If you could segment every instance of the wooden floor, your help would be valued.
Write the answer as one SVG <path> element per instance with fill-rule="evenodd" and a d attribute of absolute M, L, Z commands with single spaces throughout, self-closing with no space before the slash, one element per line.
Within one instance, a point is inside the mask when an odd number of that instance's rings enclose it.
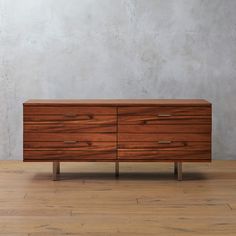
<path fill-rule="evenodd" d="M 20 161 L 0 161 L 0 235 L 30 235 L 35 236 L 41 235 L 45 236 L 49 235 L 116 236 L 126 235 L 130 236 L 157 235 L 178 235 L 182 236 L 189 235 L 236 235 L 236 161 L 215 161 L 211 163 L 195 164 L 183 164 L 183 175 L 184 181 L 180 182 L 176 181 L 173 175 L 173 164 L 167 163 L 121 163 L 120 168 L 121 175 L 119 179 L 114 178 L 114 163 L 61 163 L 62 181 L 51 181 L 52 163 L 24 163 Z"/>

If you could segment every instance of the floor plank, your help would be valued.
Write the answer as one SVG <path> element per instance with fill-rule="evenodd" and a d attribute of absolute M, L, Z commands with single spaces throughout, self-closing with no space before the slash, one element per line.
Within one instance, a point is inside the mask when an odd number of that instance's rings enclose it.
<path fill-rule="evenodd" d="M 32 236 L 45 235 L 87 235 L 91 236 L 150 235 L 236 235 L 236 161 L 214 161 L 210 163 L 187 163 L 183 165 L 184 181 L 176 181 L 173 175 L 173 163 L 120 163 L 120 179 L 115 179 L 114 174 L 114 163 L 61 163 L 61 181 L 51 181 L 52 163 L 24 163 L 20 161 L 0 161 L 0 235 Z"/>

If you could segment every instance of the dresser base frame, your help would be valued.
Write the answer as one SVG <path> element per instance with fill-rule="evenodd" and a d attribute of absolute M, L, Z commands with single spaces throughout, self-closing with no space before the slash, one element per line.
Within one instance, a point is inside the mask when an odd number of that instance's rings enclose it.
<path fill-rule="evenodd" d="M 54 161 L 53 164 L 53 172 L 52 177 L 53 181 L 55 181 L 59 180 L 60 174 L 60 162 L 58 161 Z M 182 162 L 175 162 L 174 165 L 174 175 L 177 176 L 177 180 L 180 181 L 182 180 Z M 119 175 L 119 162 L 117 162 L 119 161 L 115 162 L 115 175 L 118 179 Z"/>

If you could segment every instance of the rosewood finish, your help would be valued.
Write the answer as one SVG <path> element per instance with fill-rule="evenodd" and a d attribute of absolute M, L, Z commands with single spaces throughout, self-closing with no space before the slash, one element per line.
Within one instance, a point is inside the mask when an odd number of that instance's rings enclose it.
<path fill-rule="evenodd" d="M 201 99 L 152 99 L 104 100 L 100 99 L 96 100 L 84 100 L 30 100 L 24 103 L 24 161 L 41 161 L 53 162 L 53 177 L 56 181 L 60 172 L 60 162 L 73 161 L 101 161 L 114 162 L 117 176 L 119 173 L 119 162 L 162 161 L 174 162 L 174 169 L 180 181 L 182 178 L 182 162 L 207 162 L 211 161 L 211 128 L 212 117 L 211 104 L 205 100 Z"/>

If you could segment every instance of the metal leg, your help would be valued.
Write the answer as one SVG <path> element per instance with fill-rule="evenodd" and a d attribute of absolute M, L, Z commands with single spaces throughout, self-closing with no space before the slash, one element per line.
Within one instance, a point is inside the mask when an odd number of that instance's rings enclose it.
<path fill-rule="evenodd" d="M 60 174 L 60 162 L 58 162 L 57 169 L 57 174 Z"/>
<path fill-rule="evenodd" d="M 178 162 L 177 165 L 177 178 L 180 182 L 182 179 L 182 162 Z"/>
<path fill-rule="evenodd" d="M 56 161 L 54 161 L 53 164 L 53 179 L 54 181 L 58 180 L 58 178 L 60 171 L 60 162 Z"/>
<path fill-rule="evenodd" d="M 119 162 L 117 160 L 115 163 L 115 176 L 118 177 L 119 175 Z"/>
<path fill-rule="evenodd" d="M 177 170 L 177 162 L 174 162 L 174 175 L 176 176 L 178 171 Z"/>

